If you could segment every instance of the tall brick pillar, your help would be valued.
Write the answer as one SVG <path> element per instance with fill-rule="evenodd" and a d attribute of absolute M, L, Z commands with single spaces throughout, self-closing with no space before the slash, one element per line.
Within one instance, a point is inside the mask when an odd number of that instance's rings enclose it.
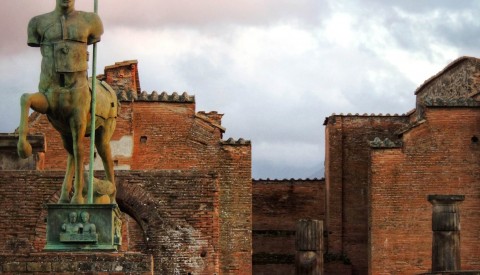
<path fill-rule="evenodd" d="M 428 198 L 429 202 L 433 205 L 432 222 L 433 239 L 432 244 L 432 272 L 451 271 L 456 271 L 461 269 L 460 256 L 460 224 L 459 203 L 463 201 L 465 197 L 464 195 L 429 195 Z"/>
<path fill-rule="evenodd" d="M 296 251 L 297 249 L 296 258 L 296 275 L 323 275 L 323 222 L 318 220 L 298 220 L 296 228 Z"/>

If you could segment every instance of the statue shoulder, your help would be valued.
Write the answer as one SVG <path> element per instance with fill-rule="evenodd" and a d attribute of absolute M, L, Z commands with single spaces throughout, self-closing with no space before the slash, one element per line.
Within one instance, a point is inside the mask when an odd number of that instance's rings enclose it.
<path fill-rule="evenodd" d="M 40 24 L 44 23 L 48 24 L 54 21 L 55 21 L 55 14 L 54 12 L 51 12 L 47 13 L 35 16 L 34 17 L 30 19 L 29 25 L 32 24 Z"/>
<path fill-rule="evenodd" d="M 41 37 L 42 29 L 41 31 L 42 26 L 47 26 L 51 24 L 55 19 L 53 12 L 49 12 L 51 13 L 48 13 L 36 16 L 30 19 L 28 26 L 28 39 L 27 44 L 30 46 L 35 47 L 39 47 L 41 42 Z"/>
<path fill-rule="evenodd" d="M 96 13 L 90 12 L 78 11 L 78 16 L 82 18 L 86 22 L 88 22 L 89 28 L 90 29 L 87 43 L 90 44 L 96 43 L 100 41 L 101 36 L 103 33 L 103 24 L 100 18 Z"/>

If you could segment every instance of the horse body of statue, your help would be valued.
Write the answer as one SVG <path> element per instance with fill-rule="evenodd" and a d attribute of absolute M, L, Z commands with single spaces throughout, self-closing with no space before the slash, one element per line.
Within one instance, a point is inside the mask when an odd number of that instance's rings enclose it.
<path fill-rule="evenodd" d="M 40 47 L 42 55 L 42 61 L 39 88 L 39 92 L 31 94 L 23 94 L 21 98 L 21 111 L 20 124 L 18 129 L 19 139 L 17 146 L 19 156 L 25 158 L 31 155 L 32 149 L 26 138 L 28 131 L 28 113 L 30 108 L 42 114 L 46 114 L 53 127 L 60 133 L 64 147 L 68 153 L 66 172 L 60 195 L 59 203 L 84 203 L 86 190 L 84 188 L 84 156 L 83 139 L 90 134 L 91 108 L 91 92 L 87 75 L 88 59 L 87 45 L 98 42 L 103 32 L 103 26 L 99 17 L 94 13 L 78 11 L 74 10 L 74 0 L 56 0 L 56 9 L 52 12 L 35 17 L 30 20 L 28 28 L 28 45 L 34 47 Z M 105 168 L 106 180 L 112 184 L 109 203 L 115 203 L 116 193 L 110 145 L 109 141 L 115 129 L 118 104 L 115 92 L 105 83 L 97 80 L 98 96 L 96 107 L 96 114 L 95 146 Z M 73 180 L 74 192 L 71 200 L 69 196 Z"/>

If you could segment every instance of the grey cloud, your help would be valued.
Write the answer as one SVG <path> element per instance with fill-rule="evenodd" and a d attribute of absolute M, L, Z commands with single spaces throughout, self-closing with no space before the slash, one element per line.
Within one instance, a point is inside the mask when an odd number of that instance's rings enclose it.
<path fill-rule="evenodd" d="M 422 83 L 413 83 L 406 73 L 384 58 L 375 46 L 387 47 L 404 50 L 440 67 L 447 65 L 444 59 L 433 56 L 431 45 L 452 46 L 460 52 L 468 51 L 478 55 L 478 39 L 476 35 L 478 12 L 478 4 L 448 1 L 395 1 L 396 7 L 390 1 L 372 0 L 366 1 L 270 0 L 222 1 L 218 0 L 192 1 L 183 0 L 172 2 L 160 1 L 100 0 L 100 10 L 106 29 L 99 51 L 99 69 L 114 62 L 129 59 L 138 59 L 142 88 L 148 90 L 188 92 L 196 95 L 197 110 L 218 111 L 225 114 L 223 124 L 227 129 L 226 137 L 252 139 L 254 177 L 286 178 L 309 177 L 320 174 L 323 167 L 324 141 L 323 119 L 332 113 L 405 113 L 414 107 L 413 90 Z M 54 0 L 8 0 L 3 2 L 0 17 L 4 24 L 9 19 L 8 28 L 0 29 L 0 36 L 9 38 L 0 43 L 0 72 L 4 78 L 0 80 L 1 93 L 8 96 L 4 101 L 0 130 L 12 131 L 18 122 L 18 99 L 21 93 L 35 88 L 38 81 L 40 52 L 26 46 L 26 25 L 30 17 L 53 9 Z M 341 47 L 324 40 L 322 22 L 337 12 L 346 12 L 354 17 L 353 44 Z M 293 52 L 276 36 L 266 39 L 270 31 L 281 23 L 301 32 L 299 41 L 287 36 L 295 47 L 298 43 L 311 43 L 310 47 L 303 47 L 297 52 Z M 262 52 L 257 56 L 244 53 L 251 45 L 238 43 L 239 35 L 249 35 L 252 28 Z M 373 41 L 373 27 L 376 23 L 386 28 L 388 41 Z M 451 23 L 445 16 L 460 13 L 473 14 Z M 93 1 L 77 0 L 77 8 L 91 10 Z M 179 53 L 162 53 L 177 45 L 183 47 Z M 252 66 L 246 69 L 240 62 L 251 58 Z M 434 11 L 442 16 L 428 18 Z M 370 78 L 371 73 L 383 76 L 378 78 Z"/>
<path fill-rule="evenodd" d="M 198 27 L 214 24 L 216 28 L 221 24 L 268 24 L 274 22 L 291 19 L 308 22 L 317 22 L 322 15 L 328 12 L 325 1 L 311 0 L 299 0 L 295 1 L 283 0 L 269 0 L 259 1 L 255 0 L 235 1 L 214 0 L 196 1 L 183 0 L 171 1 L 143 0 L 140 5 L 137 1 L 123 0 L 104 0 L 102 3 L 102 15 L 105 20 L 115 25 L 122 25 L 133 27 L 155 28 L 176 25 Z"/>
<path fill-rule="evenodd" d="M 324 175 L 324 169 L 322 161 L 309 163 L 302 167 L 293 167 L 288 164 L 279 164 L 273 165 L 266 161 L 257 161 L 253 167 L 252 172 L 254 179 L 264 179 L 268 178 L 272 179 L 311 178 L 322 178 Z"/>
<path fill-rule="evenodd" d="M 452 1 L 448 0 L 428 1 L 424 1 L 409 0 L 405 1 L 396 1 L 395 6 L 403 9 L 408 12 L 418 14 L 420 17 L 423 13 L 438 10 L 448 10 L 453 12 L 461 10 L 470 9 L 474 9 L 478 8 L 478 1 Z M 383 1 L 379 0 L 374 0 L 378 2 L 382 2 L 388 5 L 388 2 Z"/>
<path fill-rule="evenodd" d="M 372 6 L 366 5 L 358 9 L 356 13 L 362 19 L 360 25 L 374 22 L 382 25 L 387 28 L 396 41 L 399 47 L 414 52 L 420 52 L 424 53 L 426 57 L 432 60 L 434 59 L 428 46 L 434 41 L 438 44 L 450 45 L 451 46 L 470 49 L 470 52 L 477 47 L 480 41 L 477 34 L 480 23 L 478 21 L 480 14 L 480 2 L 476 1 L 398 1 L 393 5 L 388 2 L 377 0 L 370 1 Z"/>

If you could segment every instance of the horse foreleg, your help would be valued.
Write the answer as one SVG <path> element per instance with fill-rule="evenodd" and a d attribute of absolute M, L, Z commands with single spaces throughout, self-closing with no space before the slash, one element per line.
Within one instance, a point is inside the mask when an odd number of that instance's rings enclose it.
<path fill-rule="evenodd" d="M 68 153 L 67 164 L 65 176 L 64 181 L 62 185 L 61 193 L 59 201 L 59 203 L 68 203 L 70 202 L 69 195 L 72 187 L 73 175 L 75 169 L 74 164 L 74 159 L 73 144 L 72 137 L 67 135 L 61 135 L 63 143 L 63 145 L 65 149 Z"/>
<path fill-rule="evenodd" d="M 27 140 L 28 128 L 28 117 L 30 108 L 40 113 L 45 114 L 48 109 L 48 102 L 45 96 L 41 93 L 37 93 L 31 94 L 26 93 L 21 96 L 20 105 L 21 110 L 20 123 L 18 129 L 19 139 L 17 145 L 17 149 L 18 155 L 22 158 L 28 158 L 32 153 L 32 148 L 30 144 Z"/>
<path fill-rule="evenodd" d="M 72 136 L 72 140 L 74 156 L 75 177 L 74 182 L 74 193 L 71 199 L 71 203 L 78 204 L 83 204 L 84 202 L 83 192 L 84 184 L 84 173 L 83 175 L 84 167 L 84 153 L 83 140 L 85 135 L 87 119 L 86 116 L 82 116 L 71 118 L 70 121 Z"/>
<path fill-rule="evenodd" d="M 75 169 L 74 166 L 74 159 L 73 155 L 69 153 L 68 155 L 67 162 L 66 172 L 64 180 L 62 185 L 60 198 L 59 199 L 58 203 L 69 203 L 70 201 L 69 196 L 72 186 L 73 174 Z"/>

